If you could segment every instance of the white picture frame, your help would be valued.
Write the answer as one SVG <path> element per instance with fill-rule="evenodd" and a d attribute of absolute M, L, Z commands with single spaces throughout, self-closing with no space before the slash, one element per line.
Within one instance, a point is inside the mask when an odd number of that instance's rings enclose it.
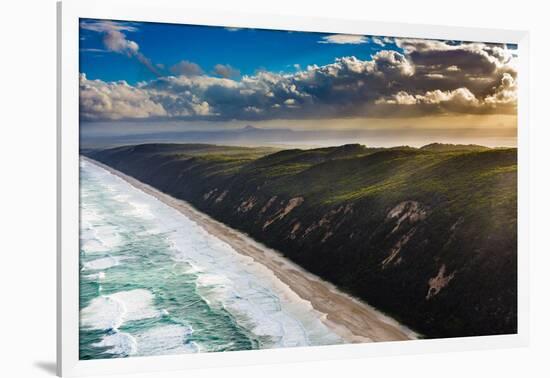
<path fill-rule="evenodd" d="M 107 2 L 84 0 L 66 0 L 58 4 L 58 132 L 57 137 L 58 195 L 57 314 L 57 373 L 61 376 L 75 376 L 176 370 L 205 367 L 213 367 L 313 360 L 357 358 L 373 356 L 457 351 L 526 346 L 528 342 L 529 327 L 528 320 L 528 235 L 529 129 L 528 125 L 529 47 L 528 32 L 520 31 L 468 28 L 299 17 L 239 12 L 214 12 L 189 9 L 176 0 L 158 0 L 154 2 L 142 0 L 115 0 Z M 519 61 L 518 76 L 518 166 L 518 334 L 511 335 L 339 345 L 329 346 L 150 357 L 142 357 L 81 361 L 78 356 L 79 342 L 79 263 L 78 259 L 79 237 L 79 18 L 88 18 L 252 28 L 372 35 L 385 35 L 399 37 L 443 39 L 517 44 Z"/>

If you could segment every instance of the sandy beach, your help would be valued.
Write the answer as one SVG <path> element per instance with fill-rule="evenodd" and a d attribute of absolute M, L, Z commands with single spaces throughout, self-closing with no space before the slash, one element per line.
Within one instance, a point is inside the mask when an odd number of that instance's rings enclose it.
<path fill-rule="evenodd" d="M 195 222 L 208 232 L 231 246 L 236 252 L 250 257 L 273 272 L 276 277 L 285 284 L 301 298 L 311 303 L 314 309 L 326 315 L 323 319 L 326 325 L 348 342 L 366 342 L 393 341 L 414 339 L 418 336 L 412 331 L 382 313 L 371 306 L 340 291 L 333 285 L 308 272 L 284 257 L 278 252 L 260 244 L 244 234 L 229 227 L 196 210 L 186 202 L 172 197 L 154 188 L 97 161 L 83 157 L 88 161 L 105 169 L 124 180 L 135 187 L 177 210 L 190 219 Z"/>

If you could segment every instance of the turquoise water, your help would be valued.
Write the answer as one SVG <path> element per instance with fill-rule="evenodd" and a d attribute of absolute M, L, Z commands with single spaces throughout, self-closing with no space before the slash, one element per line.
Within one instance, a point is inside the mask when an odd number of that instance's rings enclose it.
<path fill-rule="evenodd" d="M 335 344 L 343 341 L 321 322 L 322 316 L 281 282 L 269 271 L 249 258 L 239 254 L 226 244 L 177 211 L 92 163 L 81 161 L 80 312 L 80 359 L 115 358 L 119 357 L 241 350 L 298 346 Z"/>

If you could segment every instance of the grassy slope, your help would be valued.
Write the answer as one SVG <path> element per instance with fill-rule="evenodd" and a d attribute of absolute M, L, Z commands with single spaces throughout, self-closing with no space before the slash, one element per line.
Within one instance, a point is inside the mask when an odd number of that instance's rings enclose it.
<path fill-rule="evenodd" d="M 281 251 L 288 257 L 315 273 L 387 312 L 429 337 L 513 333 L 516 329 L 516 261 L 517 227 L 516 149 L 491 150 L 477 146 L 432 145 L 422 149 L 403 147 L 379 149 L 355 145 L 307 150 L 285 150 L 276 152 L 263 148 L 222 147 L 207 145 L 141 145 L 88 153 L 93 157 L 177 197 L 187 200 L 199 209 Z M 427 297 L 430 283 L 446 283 L 440 291 Z M 388 215 L 401 204 L 406 210 L 394 217 Z M 293 198 L 299 204 L 281 217 Z M 414 203 L 417 208 L 407 217 L 406 211 Z M 444 265 L 443 280 L 437 278 Z M 395 257 L 384 263 L 397 248 Z"/>

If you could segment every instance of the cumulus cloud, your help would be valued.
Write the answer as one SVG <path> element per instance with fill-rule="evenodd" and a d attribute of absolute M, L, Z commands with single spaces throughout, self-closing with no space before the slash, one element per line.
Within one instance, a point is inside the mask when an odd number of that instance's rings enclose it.
<path fill-rule="evenodd" d="M 193 76 L 201 75 L 203 72 L 202 68 L 198 64 L 184 60 L 183 60 L 178 63 L 172 66 L 170 69 L 171 72 L 176 75 Z"/>
<path fill-rule="evenodd" d="M 495 89 L 492 94 L 479 98 L 474 95 L 468 88 L 463 87 L 452 90 L 445 91 L 439 90 L 428 91 L 422 94 L 410 94 L 405 91 L 401 91 L 395 94 L 385 98 L 380 98 L 375 101 L 375 104 L 381 106 L 376 110 L 387 113 L 393 112 L 394 116 L 396 111 L 401 113 L 400 115 L 428 114 L 443 113 L 461 113 L 482 114 L 499 113 L 504 114 L 516 112 L 517 90 L 515 79 L 508 73 L 504 73 L 502 77 L 501 82 Z"/>
<path fill-rule="evenodd" d="M 236 77 L 240 76 L 240 70 L 236 69 L 230 65 L 218 64 L 216 64 L 213 73 L 216 75 L 226 78 Z"/>
<path fill-rule="evenodd" d="M 88 120 L 100 120 L 109 119 L 113 120 L 133 118 L 148 118 L 156 116 L 166 116 L 167 114 L 162 105 L 156 102 L 152 101 L 148 92 L 130 85 L 123 81 L 107 83 L 100 80 L 88 80 L 84 74 L 80 74 L 80 118 Z"/>
<path fill-rule="evenodd" d="M 375 101 L 375 105 L 389 105 L 391 108 L 385 110 L 399 111 L 408 115 L 427 113 L 441 113 L 450 112 L 459 113 L 463 112 L 474 113 L 478 113 L 485 104 L 478 99 L 466 88 L 459 88 L 451 91 L 444 91 L 438 90 L 428 91 L 422 94 L 410 94 L 404 91 L 401 91 L 385 99 L 379 99 Z M 398 109 L 392 108 L 391 106 L 399 107 Z M 384 108 L 380 106 L 379 111 Z"/>
<path fill-rule="evenodd" d="M 500 84 L 493 93 L 485 97 L 484 101 L 488 104 L 494 107 L 501 105 L 506 105 L 513 108 L 517 101 L 517 86 L 516 81 L 512 75 L 508 73 L 504 73 L 501 80 Z"/>
<path fill-rule="evenodd" d="M 363 117 L 375 116 L 382 117 L 417 116 L 452 113 L 491 114 L 510 114 L 515 112 L 517 99 L 516 71 L 514 54 L 505 46 L 476 43 L 454 43 L 450 42 L 400 39 L 392 42 L 401 47 L 402 51 L 380 50 L 365 61 L 352 56 L 338 58 L 332 63 L 320 66 L 312 65 L 292 73 L 279 73 L 264 71 L 238 78 L 230 73 L 229 66 L 218 65 L 214 70 L 216 76 L 208 76 L 188 62 L 184 62 L 186 69 L 174 72 L 174 76 L 166 76 L 132 86 L 122 82 L 115 83 L 81 80 L 81 111 L 84 119 L 103 119 L 138 118 L 146 116 L 214 120 L 258 120 L 287 118 L 300 119 L 356 116 Z M 114 100 L 108 103 L 105 96 L 113 96 Z M 122 49 L 131 48 L 122 44 Z M 123 104 L 128 96 L 128 104 Z M 135 116 L 131 111 L 135 107 Z"/>
<path fill-rule="evenodd" d="M 335 34 L 333 35 L 323 36 L 321 40 L 318 41 L 318 43 L 327 44 L 361 44 L 368 43 L 368 37 L 361 35 L 336 34 Z"/>
<path fill-rule="evenodd" d="M 136 55 L 139 51 L 139 46 L 136 42 L 126 39 L 124 34 L 117 30 L 110 30 L 105 32 L 105 34 L 103 38 L 103 42 L 106 48 L 111 51 L 128 55 L 130 57 Z"/>
<path fill-rule="evenodd" d="M 378 37 L 372 37 L 372 41 L 373 43 L 378 45 L 384 47 L 386 44 L 382 38 Z"/>

